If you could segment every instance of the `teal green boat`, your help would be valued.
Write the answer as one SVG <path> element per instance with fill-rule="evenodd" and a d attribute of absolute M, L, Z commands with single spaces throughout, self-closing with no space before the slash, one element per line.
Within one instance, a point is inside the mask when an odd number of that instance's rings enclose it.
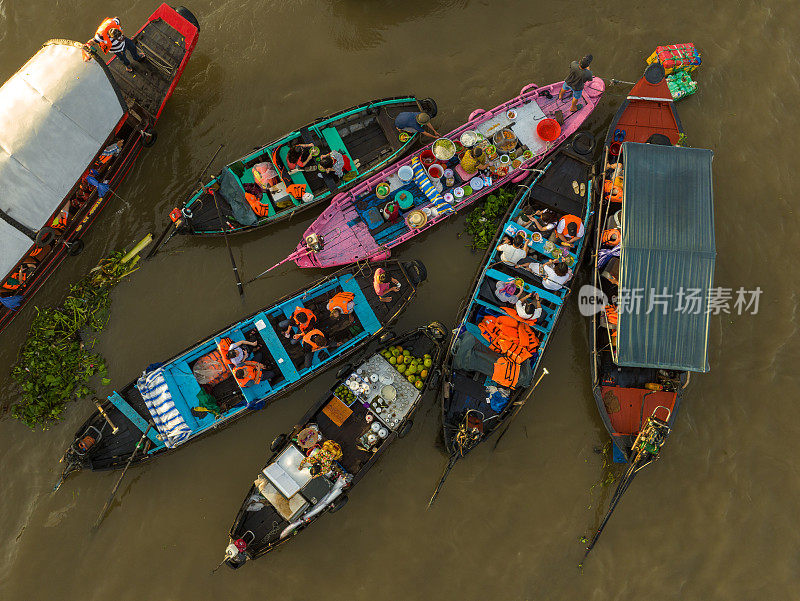
<path fill-rule="evenodd" d="M 182 208 L 173 210 L 170 216 L 176 228 L 172 233 L 188 235 L 218 235 L 250 231 L 269 226 L 329 200 L 402 157 L 417 145 L 420 134 L 412 135 L 398 131 L 393 122 L 400 113 L 425 111 L 434 117 L 437 104 L 431 99 L 418 100 L 413 95 L 371 101 L 316 120 L 299 128 L 229 164 L 207 184 L 195 191 Z M 321 170 L 319 160 L 333 151 L 341 156 L 339 169 L 341 176 Z M 309 160 L 301 170 L 296 170 L 288 155 L 293 147 L 301 148 Z"/>

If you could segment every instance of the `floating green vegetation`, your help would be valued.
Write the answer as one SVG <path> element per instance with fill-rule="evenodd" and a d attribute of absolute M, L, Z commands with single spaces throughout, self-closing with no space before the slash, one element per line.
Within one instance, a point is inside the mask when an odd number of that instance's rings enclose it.
<path fill-rule="evenodd" d="M 465 225 L 465 232 L 473 237 L 472 250 L 478 250 L 487 249 L 492 241 L 500 225 L 500 221 L 507 211 L 515 195 L 504 188 L 500 188 L 496 193 L 490 195 L 476 206 L 467 217 Z"/>
<path fill-rule="evenodd" d="M 103 330 L 110 316 L 110 292 L 119 281 L 137 269 L 140 251 L 153 239 L 148 235 L 128 253 L 117 252 L 102 261 L 77 283 L 71 286 L 68 295 L 59 307 L 36 308 L 37 314 L 33 321 L 26 341 L 20 350 L 16 364 L 12 368 L 11 374 L 22 390 L 21 398 L 12 405 L 10 414 L 32 428 L 40 425 L 43 429 L 60 418 L 65 406 L 70 400 L 84 397 L 94 392 L 90 387 L 89 380 L 96 375 L 102 376 L 102 385 L 110 383 L 105 362 L 102 356 L 92 350 L 96 342 L 96 334 Z"/>

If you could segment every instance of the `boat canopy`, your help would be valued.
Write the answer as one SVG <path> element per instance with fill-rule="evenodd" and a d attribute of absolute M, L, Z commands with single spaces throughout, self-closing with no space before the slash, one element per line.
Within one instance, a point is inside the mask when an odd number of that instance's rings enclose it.
<path fill-rule="evenodd" d="M 127 109 L 106 67 L 95 58 L 84 63 L 80 44 L 62 40 L 49 42 L 0 88 L 0 212 L 4 222 L 0 228 L 0 274 L 5 274 L 14 266 L 22 255 L 19 250 L 21 239 L 8 231 L 12 224 L 18 229 L 38 230 L 45 224 L 89 166 L 123 117 Z"/>
<path fill-rule="evenodd" d="M 711 150 L 626 142 L 623 146 L 624 174 L 624 197 L 622 213 L 622 236 L 620 260 L 620 284 L 617 361 L 619 365 L 705 372 L 709 370 L 707 355 L 709 322 L 708 299 L 712 286 L 716 253 L 715 246 Z"/>

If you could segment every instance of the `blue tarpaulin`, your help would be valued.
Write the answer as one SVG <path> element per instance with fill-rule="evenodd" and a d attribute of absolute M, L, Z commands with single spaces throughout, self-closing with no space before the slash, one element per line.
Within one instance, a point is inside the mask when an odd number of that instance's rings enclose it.
<path fill-rule="evenodd" d="M 623 144 L 624 188 L 620 266 L 620 286 L 617 361 L 618 365 L 674 369 L 702 372 L 709 371 L 707 355 L 709 319 L 708 298 L 712 288 L 716 253 L 715 246 L 711 150 L 627 142 Z"/>

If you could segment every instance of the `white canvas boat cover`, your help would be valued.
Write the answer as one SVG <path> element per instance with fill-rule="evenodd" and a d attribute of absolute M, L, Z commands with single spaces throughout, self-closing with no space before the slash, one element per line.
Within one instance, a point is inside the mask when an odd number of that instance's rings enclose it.
<path fill-rule="evenodd" d="M 30 230 L 37 230 L 45 224 L 96 156 L 127 110 L 108 71 L 95 58 L 84 63 L 79 43 L 58 40 L 49 42 L 0 88 L 0 210 Z M 0 227 L 0 274 L 7 274 L 22 256 L 20 233 L 11 231 L 12 227 L 3 221 Z M 31 245 L 28 239 L 25 250 Z"/>

